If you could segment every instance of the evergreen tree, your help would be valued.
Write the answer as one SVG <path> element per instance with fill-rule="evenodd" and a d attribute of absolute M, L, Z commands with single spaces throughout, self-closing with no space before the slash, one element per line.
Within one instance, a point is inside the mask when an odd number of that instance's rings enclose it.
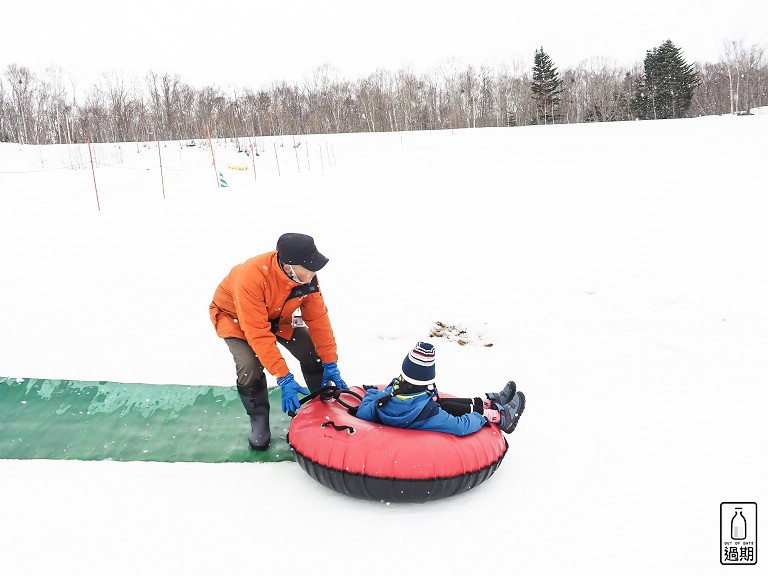
<path fill-rule="evenodd" d="M 535 102 L 536 116 L 533 120 L 533 124 L 540 124 L 555 123 L 559 118 L 560 93 L 562 92 L 562 83 L 550 57 L 544 51 L 542 47 L 535 51 L 533 73 L 531 85 L 532 96 Z"/>
<path fill-rule="evenodd" d="M 647 51 L 644 63 L 644 74 L 636 81 L 633 107 L 636 117 L 642 119 L 682 118 L 690 107 L 694 92 L 699 83 L 698 77 L 692 66 L 683 59 L 681 49 L 675 46 L 671 40 L 667 40 L 660 46 Z"/>
<path fill-rule="evenodd" d="M 650 110 L 650 105 L 652 98 L 648 93 L 644 74 L 634 76 L 632 83 L 634 90 L 630 105 L 635 118 L 644 120 L 654 118 L 652 110 Z"/>

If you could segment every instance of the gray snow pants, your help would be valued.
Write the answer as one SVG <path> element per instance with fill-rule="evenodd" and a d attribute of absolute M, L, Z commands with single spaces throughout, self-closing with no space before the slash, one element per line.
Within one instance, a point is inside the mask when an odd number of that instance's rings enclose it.
<path fill-rule="evenodd" d="M 224 339 L 232 354 L 235 362 L 238 387 L 253 394 L 266 390 L 267 382 L 263 366 L 247 341 L 239 338 L 230 337 Z M 323 372 L 323 366 L 309 335 L 307 327 L 294 328 L 292 338 L 288 340 L 276 336 L 277 342 L 290 352 L 300 363 L 301 370 L 307 387 L 313 392 L 321 388 Z"/>

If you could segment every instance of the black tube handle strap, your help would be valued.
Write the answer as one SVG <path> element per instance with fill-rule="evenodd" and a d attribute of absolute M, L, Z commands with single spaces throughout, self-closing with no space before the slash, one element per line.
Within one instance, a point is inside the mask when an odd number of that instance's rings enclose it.
<path fill-rule="evenodd" d="M 350 415 L 355 416 L 357 411 L 357 406 L 352 406 L 344 401 L 340 398 L 342 394 L 347 394 L 352 396 L 362 402 L 363 398 L 355 392 L 345 389 L 341 389 L 334 385 L 327 385 L 327 386 L 313 392 L 299 400 L 299 404 L 302 405 L 319 396 L 322 401 L 336 400 L 341 405 L 346 408 Z M 288 415 L 293 418 L 297 413 L 294 412 L 288 412 Z"/>
<path fill-rule="evenodd" d="M 338 431 L 342 431 L 346 430 L 350 436 L 356 433 L 355 427 L 344 425 L 337 425 L 332 421 L 325 421 L 320 426 L 321 428 L 325 428 L 329 426 L 333 428 L 334 430 Z"/>

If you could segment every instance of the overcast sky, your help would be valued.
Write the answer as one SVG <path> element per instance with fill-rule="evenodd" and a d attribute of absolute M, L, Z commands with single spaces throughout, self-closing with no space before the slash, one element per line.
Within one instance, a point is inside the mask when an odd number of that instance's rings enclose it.
<path fill-rule="evenodd" d="M 647 0 L 640 2 L 619 0 L 524 2 L 508 0 L 386 0 L 382 2 L 367 0 L 225 0 L 135 0 L 116 2 L 105 0 L 44 0 L 35 2 L 7 2 L 0 12 L 0 71 L 13 62 L 40 73 L 53 64 L 75 78 L 83 90 L 105 72 L 118 72 L 126 78 L 142 78 L 149 70 L 179 74 L 184 81 L 197 87 L 207 84 L 260 88 L 282 79 L 299 83 L 321 64 L 330 63 L 344 78 L 359 78 L 380 68 L 394 71 L 407 66 L 417 72 L 436 68 L 452 58 L 462 63 L 497 65 L 517 61 L 531 67 L 535 48 L 542 46 L 560 69 L 599 55 L 626 66 L 643 60 L 646 51 L 669 38 L 683 49 L 687 61 L 717 61 L 725 39 L 744 39 L 746 43 L 768 44 L 768 0 Z"/>

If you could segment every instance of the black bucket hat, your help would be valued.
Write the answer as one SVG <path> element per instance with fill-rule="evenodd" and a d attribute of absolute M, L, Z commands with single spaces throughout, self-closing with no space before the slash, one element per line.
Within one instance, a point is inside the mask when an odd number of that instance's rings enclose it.
<path fill-rule="evenodd" d="M 278 238 L 277 245 L 278 257 L 283 264 L 300 265 L 311 271 L 316 272 L 323 268 L 327 263 L 329 259 L 320 253 L 315 246 L 314 239 L 310 236 L 299 233 L 285 233 Z"/>

